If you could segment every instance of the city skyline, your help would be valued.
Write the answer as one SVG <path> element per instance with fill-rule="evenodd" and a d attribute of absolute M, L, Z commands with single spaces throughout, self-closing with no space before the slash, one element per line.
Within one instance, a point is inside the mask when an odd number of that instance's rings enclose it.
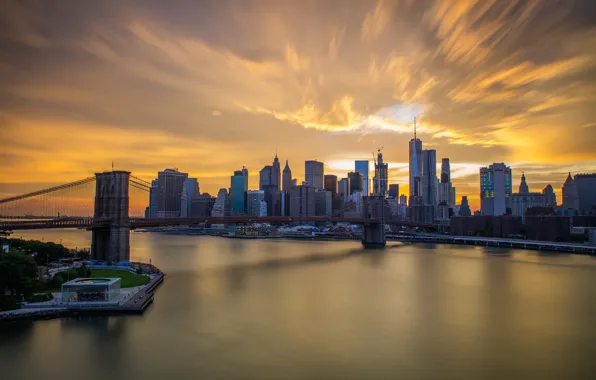
<path fill-rule="evenodd" d="M 596 113 L 589 105 L 594 99 L 594 77 L 596 33 L 590 26 L 593 2 L 488 2 L 470 6 L 464 1 L 449 7 L 443 1 L 362 1 L 347 7 L 333 1 L 305 4 L 289 1 L 281 3 L 208 1 L 164 5 L 157 3 L 141 8 L 106 1 L 89 5 L 65 1 L 48 8 L 28 2 L 4 1 L 0 10 L 11 22 L 1 23 L 0 45 L 7 54 L 0 57 L 0 112 L 3 141 L 0 198 L 82 178 L 115 165 L 151 182 L 160 169 L 176 167 L 199 180 L 202 191 L 214 195 L 228 183 L 233 171 L 245 165 L 250 172 L 249 189 L 258 189 L 258 170 L 270 163 L 277 149 L 282 165 L 288 158 L 294 179 L 304 179 L 304 161 L 314 159 L 325 163 L 324 173 L 345 177 L 357 160 L 371 160 L 371 152 L 384 145 L 384 159 L 389 165 L 388 182 L 400 184 L 400 193 L 408 194 L 408 142 L 413 136 L 412 119 L 418 116 L 418 135 L 425 149 L 437 150 L 437 158 L 450 157 L 452 182 L 459 197 L 467 195 L 472 209 L 479 209 L 478 168 L 503 161 L 516 173 L 526 172 L 532 192 L 551 184 L 559 197 L 567 173 L 592 173 L 596 165 Z"/>

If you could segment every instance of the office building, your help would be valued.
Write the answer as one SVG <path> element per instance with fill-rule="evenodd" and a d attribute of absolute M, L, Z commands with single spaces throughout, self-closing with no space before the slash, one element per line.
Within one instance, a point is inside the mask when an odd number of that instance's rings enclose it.
<path fill-rule="evenodd" d="M 247 215 L 252 216 L 261 216 L 261 203 L 264 201 L 265 193 L 263 190 L 250 190 L 246 192 Z"/>
<path fill-rule="evenodd" d="M 245 184 L 244 187 L 247 191 L 248 189 L 248 178 L 249 174 L 247 168 L 243 166 L 241 170 L 242 174 L 244 176 L 244 180 Z"/>
<path fill-rule="evenodd" d="M 388 164 L 383 162 L 383 156 L 379 149 L 375 166 L 375 174 L 373 184 L 374 182 L 374 194 L 386 197 L 387 193 L 388 181 Z M 362 193 L 366 195 L 366 192 Z"/>
<path fill-rule="evenodd" d="M 259 212 L 259 216 L 267 216 L 267 204 L 263 199 L 260 203 Z"/>
<path fill-rule="evenodd" d="M 340 201 L 338 201 L 340 206 L 342 206 L 338 208 L 343 209 L 345 203 L 350 192 L 350 183 L 349 178 L 345 177 L 347 178 L 342 178 L 338 183 L 338 193 Z"/>
<path fill-rule="evenodd" d="M 259 175 L 259 190 L 263 190 L 266 186 L 273 185 L 273 173 L 274 175 L 273 167 L 270 165 L 266 165 L 268 166 L 265 166 L 260 170 Z"/>
<path fill-rule="evenodd" d="M 369 172 L 370 168 L 369 161 L 367 160 L 356 160 L 355 163 L 355 172 L 361 173 L 362 175 L 362 193 L 366 196 L 370 195 L 369 194 Z"/>
<path fill-rule="evenodd" d="M 511 176 L 511 169 L 503 163 L 495 163 L 487 167 L 480 168 L 480 185 L 481 211 L 483 215 L 496 216 L 504 215 L 510 212 L 511 206 L 512 181 Z"/>
<path fill-rule="evenodd" d="M 185 180 L 188 178 L 188 174 L 180 172 L 176 169 L 165 169 L 164 171 L 158 172 L 157 205 L 157 217 L 180 217 L 181 213 L 181 204 L 184 185 Z"/>
<path fill-rule="evenodd" d="M 331 191 L 323 190 L 315 191 L 315 216 L 332 216 L 332 200 L 333 194 Z"/>
<path fill-rule="evenodd" d="M 422 200 L 425 205 L 437 205 L 437 187 L 436 164 L 436 150 L 422 150 Z"/>
<path fill-rule="evenodd" d="M 305 162 L 305 181 L 316 189 L 324 189 L 324 167 L 323 163 L 315 160 L 309 160 Z"/>
<path fill-rule="evenodd" d="M 211 196 L 207 193 L 202 194 L 198 194 L 193 197 L 191 201 L 191 211 L 189 215 L 191 217 L 203 217 L 212 215 L 212 211 L 217 198 Z"/>
<path fill-rule="evenodd" d="M 290 217 L 311 216 L 315 216 L 315 188 L 308 183 L 308 181 L 304 181 L 307 183 L 299 186 L 295 186 L 290 189 Z"/>
<path fill-rule="evenodd" d="M 596 214 L 596 173 L 591 174 L 579 174 L 575 175 L 574 179 L 578 197 L 578 208 L 581 214 Z"/>
<path fill-rule="evenodd" d="M 579 197 L 576 185 L 574 180 L 570 173 L 569 173 L 567 178 L 562 188 L 563 208 L 566 209 L 579 210 Z"/>
<path fill-rule="evenodd" d="M 348 176 L 350 188 L 349 192 L 349 196 L 356 192 L 360 193 L 361 195 L 363 192 L 363 176 L 361 173 L 357 172 L 351 172 L 347 174 Z"/>
<path fill-rule="evenodd" d="M 423 170 L 422 165 L 422 143 L 420 139 L 416 138 L 416 132 L 413 140 L 412 138 L 409 143 L 409 194 L 410 204 L 416 203 L 417 199 L 420 195 L 421 191 L 420 186 L 421 188 L 420 178 L 422 174 Z"/>
<path fill-rule="evenodd" d="M 545 206 L 553 207 L 557 207 L 556 195 L 553 188 L 549 183 L 542 191 L 543 194 L 545 198 Z"/>
<path fill-rule="evenodd" d="M 288 160 L 286 160 L 286 162 L 285 166 L 283 170 L 282 179 L 282 187 L 285 192 L 289 194 L 289 189 L 290 191 L 291 187 L 295 185 L 292 180 L 292 175 L 291 170 L 289 166 Z"/>
<path fill-rule="evenodd" d="M 277 154 L 276 154 L 274 158 L 274 160 L 272 164 L 271 179 L 271 184 L 275 186 L 277 191 L 281 191 L 281 185 L 282 187 L 281 178 L 281 172 L 279 160 Z"/>
<path fill-rule="evenodd" d="M 338 179 L 336 175 L 325 175 L 324 178 L 324 188 L 326 191 L 330 191 L 332 194 L 336 194 L 338 189 L 337 187 L 338 183 Z"/>
<path fill-rule="evenodd" d="M 281 216 L 282 211 L 281 210 L 282 203 L 281 196 L 281 192 L 278 190 L 276 185 L 272 184 L 271 185 L 267 185 L 263 187 L 264 195 L 264 200 L 267 204 L 267 216 Z"/>
<path fill-rule="evenodd" d="M 158 206 L 157 208 L 158 198 L 159 189 L 158 180 L 156 179 L 151 182 L 151 187 L 149 193 L 149 209 L 147 217 L 153 218 L 157 217 L 157 212 Z"/>
<path fill-rule="evenodd" d="M 246 194 L 247 188 L 246 177 L 242 170 L 238 170 L 240 171 L 235 171 L 233 176 L 231 176 L 231 215 L 240 215 L 245 214 L 246 210 Z"/>
<path fill-rule="evenodd" d="M 388 196 L 397 199 L 399 198 L 399 184 L 391 184 L 389 185 Z"/>
<path fill-rule="evenodd" d="M 459 209 L 458 215 L 461 216 L 472 216 L 471 209 L 470 209 L 468 201 L 467 196 L 462 196 L 461 203 Z"/>
<path fill-rule="evenodd" d="M 228 215 L 228 192 L 225 188 L 219 190 L 211 212 L 211 216 L 216 217 L 223 217 Z"/>
<path fill-rule="evenodd" d="M 450 166 L 450 162 L 449 158 L 443 158 L 442 157 L 440 182 L 443 183 L 447 183 L 451 182 Z"/>
<path fill-rule="evenodd" d="M 522 175 L 519 187 L 519 192 L 512 194 L 511 201 L 512 215 L 522 217 L 522 223 L 526 222 L 525 221 L 525 213 L 528 208 L 543 206 L 545 203 L 545 198 L 544 194 L 540 193 L 532 193 L 529 191 L 524 172 Z"/>
<path fill-rule="evenodd" d="M 449 158 L 442 158 L 441 169 L 440 181 L 438 187 L 438 203 L 446 205 L 453 207 L 455 204 L 455 191 L 452 185 L 451 180 L 450 165 Z"/>
<path fill-rule="evenodd" d="M 183 191 L 181 199 L 181 208 L 180 217 L 188 217 L 192 215 L 192 199 L 200 194 L 198 180 L 195 178 L 186 178 L 183 184 Z"/>

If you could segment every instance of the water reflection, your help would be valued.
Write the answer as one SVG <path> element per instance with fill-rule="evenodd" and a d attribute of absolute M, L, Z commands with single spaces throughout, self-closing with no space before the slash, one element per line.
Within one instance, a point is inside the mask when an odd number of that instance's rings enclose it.
<path fill-rule="evenodd" d="M 85 379 L 127 378 L 193 378 L 376 379 L 480 378 L 485 379 L 522 378 L 595 378 L 590 356 L 596 347 L 596 328 L 591 319 L 596 312 L 596 266 L 591 258 L 566 255 L 550 256 L 516 250 L 469 246 L 392 243 L 382 250 L 364 250 L 357 241 L 336 242 L 232 239 L 136 233 L 130 238 L 133 261 L 150 259 L 168 274 L 151 307 L 141 316 L 82 317 L 15 325 L 14 331 L 0 328 L 0 361 L 11 364 L 1 378 L 60 378 L 68 374 L 84 374 Z M 81 247 L 89 236 L 83 231 L 69 235 L 70 241 Z M 60 231 L 38 231 L 48 240 Z"/>

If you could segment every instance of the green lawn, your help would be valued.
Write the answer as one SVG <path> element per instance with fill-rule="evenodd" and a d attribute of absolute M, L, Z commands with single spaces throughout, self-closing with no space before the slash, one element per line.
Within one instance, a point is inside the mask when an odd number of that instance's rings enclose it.
<path fill-rule="evenodd" d="M 102 269 L 91 269 L 91 277 L 98 278 L 121 278 L 121 288 L 125 288 L 134 287 L 138 286 L 143 285 L 149 282 L 149 277 L 142 275 L 138 275 L 128 271 L 124 270 Z"/>

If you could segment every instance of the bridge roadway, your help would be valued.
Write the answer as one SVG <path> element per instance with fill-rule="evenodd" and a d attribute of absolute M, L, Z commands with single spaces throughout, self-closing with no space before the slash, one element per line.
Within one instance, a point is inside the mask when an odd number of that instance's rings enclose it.
<path fill-rule="evenodd" d="M 429 228 L 433 229 L 437 227 L 433 224 L 428 224 L 414 223 L 406 221 L 384 221 L 375 218 L 349 217 L 351 218 L 319 216 L 300 217 L 278 216 L 265 216 L 261 217 L 253 216 L 231 216 L 225 217 L 165 218 L 129 218 L 129 224 L 131 229 L 141 228 L 204 224 L 240 224 L 267 223 L 275 225 L 280 225 L 294 223 L 310 223 L 314 222 L 325 223 L 344 223 L 370 225 L 371 224 L 385 224 L 412 227 Z M 98 228 L 107 227 L 110 221 L 106 219 L 88 218 L 74 218 L 59 218 L 51 220 L 36 220 L 8 221 L 0 222 L 0 230 L 10 231 L 19 230 L 44 229 L 69 228 Z"/>

